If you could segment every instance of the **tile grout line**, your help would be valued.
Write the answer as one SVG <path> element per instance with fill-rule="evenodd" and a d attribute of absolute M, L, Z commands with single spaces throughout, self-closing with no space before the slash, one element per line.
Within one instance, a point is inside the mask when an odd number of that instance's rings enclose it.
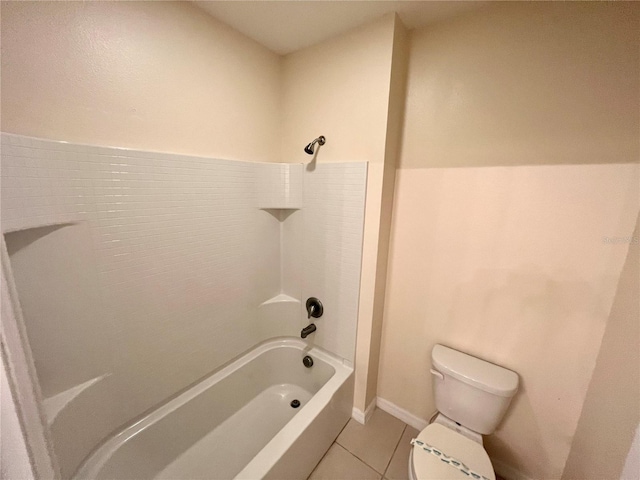
<path fill-rule="evenodd" d="M 404 434 L 408 425 L 406 423 L 405 425 L 398 440 L 391 456 L 384 471 L 383 476 L 384 477 L 385 476 L 392 461 L 396 453 Z"/>
<path fill-rule="evenodd" d="M 332 446 L 337 442 L 334 441 L 331 446 L 327 450 L 318 462 L 314 467 L 312 471 L 307 478 L 307 480 L 308 480 L 312 477 L 313 473 L 317 470 L 318 467 L 327 455 Z"/>
<path fill-rule="evenodd" d="M 384 475 L 379 472 L 374 468 L 362 459 L 361 459 L 345 447 L 339 444 L 338 445 L 342 448 L 348 453 L 367 467 L 375 473 L 380 475 L 381 480 Z"/>
<path fill-rule="evenodd" d="M 404 425 L 402 432 L 397 441 L 396 445 L 392 454 L 386 466 L 383 470 L 385 472 L 380 472 L 366 461 L 360 458 L 354 453 L 346 446 L 341 444 L 338 440 L 339 436 L 336 439 L 335 443 L 340 446 L 354 457 L 363 463 L 375 472 L 379 474 L 384 477 L 392 459 L 395 453 L 405 431 L 408 425 L 406 423 L 402 422 Z M 343 431 L 346 427 L 346 424 L 343 429 Z"/>
<path fill-rule="evenodd" d="M 365 460 L 357 456 L 355 453 L 351 452 L 347 446 L 341 444 L 337 441 L 333 442 L 337 444 L 353 456 L 375 472 L 380 474 L 383 478 L 390 463 L 403 435 L 407 425 L 405 424 L 403 428 L 402 432 L 397 442 L 393 452 L 388 462 L 386 467 L 384 468 L 384 472 L 380 472 Z"/>
<path fill-rule="evenodd" d="M 336 444 L 338 445 L 346 451 L 355 458 L 361 462 L 369 468 L 378 474 L 383 475 L 383 474 L 379 472 L 373 467 L 363 459 L 357 456 L 355 453 L 351 452 L 347 446 L 340 444 L 336 439 Z"/>

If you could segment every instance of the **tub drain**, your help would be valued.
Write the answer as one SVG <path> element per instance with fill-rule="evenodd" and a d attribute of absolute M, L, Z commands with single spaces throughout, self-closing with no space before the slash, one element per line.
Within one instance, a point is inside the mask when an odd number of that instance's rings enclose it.
<path fill-rule="evenodd" d="M 298 408 L 300 405 L 300 401 L 296 399 L 295 399 L 291 401 L 290 405 L 294 408 Z"/>

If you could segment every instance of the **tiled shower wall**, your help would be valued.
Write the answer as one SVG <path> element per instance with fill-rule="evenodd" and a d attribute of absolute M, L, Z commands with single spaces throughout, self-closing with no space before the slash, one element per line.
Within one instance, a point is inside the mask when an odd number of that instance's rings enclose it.
<path fill-rule="evenodd" d="M 357 167 L 351 176 L 346 166 L 327 167 L 327 173 L 304 171 L 304 181 L 311 194 L 301 210 L 290 209 L 276 214 L 260 205 L 268 175 L 285 178 L 293 190 L 284 197 L 298 204 L 302 200 L 300 166 L 290 166 L 296 171 L 282 172 L 282 166 L 76 145 L 2 134 L 2 225 L 43 395 L 58 413 L 50 427 L 63 475 L 70 475 L 90 450 L 112 431 L 261 341 L 274 336 L 297 335 L 303 325 L 301 303 L 291 303 L 274 318 L 260 314 L 261 303 L 286 291 L 290 276 L 309 293 L 327 299 L 326 323 L 319 323 L 319 344 L 352 361 L 355 342 L 356 316 L 352 308 L 357 302 L 366 166 Z M 313 262 L 286 262 L 284 257 L 297 259 L 314 258 Z M 327 181 L 325 188 L 313 188 L 311 183 Z M 271 166 L 276 174 L 263 175 Z M 341 188 L 353 190 L 347 194 L 336 191 Z M 324 224 L 322 233 L 313 229 Z"/>
<path fill-rule="evenodd" d="M 313 163 L 307 165 L 287 164 L 288 173 L 279 172 L 281 182 L 290 183 L 284 190 L 287 194 L 278 202 L 288 205 L 298 205 L 298 197 L 302 205 L 300 209 L 292 208 L 270 210 L 281 219 L 281 275 L 282 293 L 301 300 L 301 305 L 282 304 L 270 307 L 279 311 L 287 308 L 296 315 L 298 331 L 313 321 L 318 329 L 306 339 L 311 344 L 317 345 L 343 358 L 352 365 L 355 359 L 356 325 L 359 298 L 367 170 L 367 162 L 323 163 L 317 164 Z M 322 318 L 308 318 L 304 305 L 308 297 L 317 297 L 325 307 Z M 263 197 L 267 205 L 274 204 L 275 195 L 271 194 Z M 278 321 L 271 316 L 270 321 Z M 302 193 L 297 193 L 298 187 Z"/>
<path fill-rule="evenodd" d="M 355 353 L 356 330 L 348 319 L 357 319 L 358 308 L 363 235 L 363 200 L 365 196 L 367 163 L 362 162 L 317 164 L 312 171 L 307 170 L 304 179 L 305 207 L 302 211 L 303 220 L 302 263 L 303 267 L 301 299 L 316 296 L 323 302 L 325 313 L 320 319 L 315 320 L 317 331 L 311 341 L 353 362 Z"/>

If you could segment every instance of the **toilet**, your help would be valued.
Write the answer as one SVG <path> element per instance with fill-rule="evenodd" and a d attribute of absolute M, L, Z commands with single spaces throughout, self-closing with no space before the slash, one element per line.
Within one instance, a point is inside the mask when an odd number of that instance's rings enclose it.
<path fill-rule="evenodd" d="M 437 413 L 434 420 L 412 441 L 413 445 L 409 459 L 409 480 L 463 479 L 495 480 L 495 474 L 489 457 L 483 446 L 483 436 L 493 433 L 506 412 L 518 386 L 518 376 L 515 372 L 442 345 L 435 345 L 432 351 L 432 367 L 430 371 L 434 378 L 433 388 Z"/>

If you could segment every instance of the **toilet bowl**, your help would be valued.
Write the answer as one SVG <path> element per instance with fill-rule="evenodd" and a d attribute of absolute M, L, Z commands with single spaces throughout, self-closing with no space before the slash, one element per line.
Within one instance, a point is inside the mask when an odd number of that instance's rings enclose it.
<path fill-rule="evenodd" d="M 493 433 L 502 419 L 518 387 L 518 375 L 512 371 L 442 345 L 436 345 L 432 351 L 432 367 L 430 371 L 434 377 L 433 387 L 438 414 L 433 422 L 420 432 L 414 440 L 408 463 L 409 480 L 463 479 L 495 480 L 495 474 L 489 457 L 483 446 L 482 436 Z"/>

